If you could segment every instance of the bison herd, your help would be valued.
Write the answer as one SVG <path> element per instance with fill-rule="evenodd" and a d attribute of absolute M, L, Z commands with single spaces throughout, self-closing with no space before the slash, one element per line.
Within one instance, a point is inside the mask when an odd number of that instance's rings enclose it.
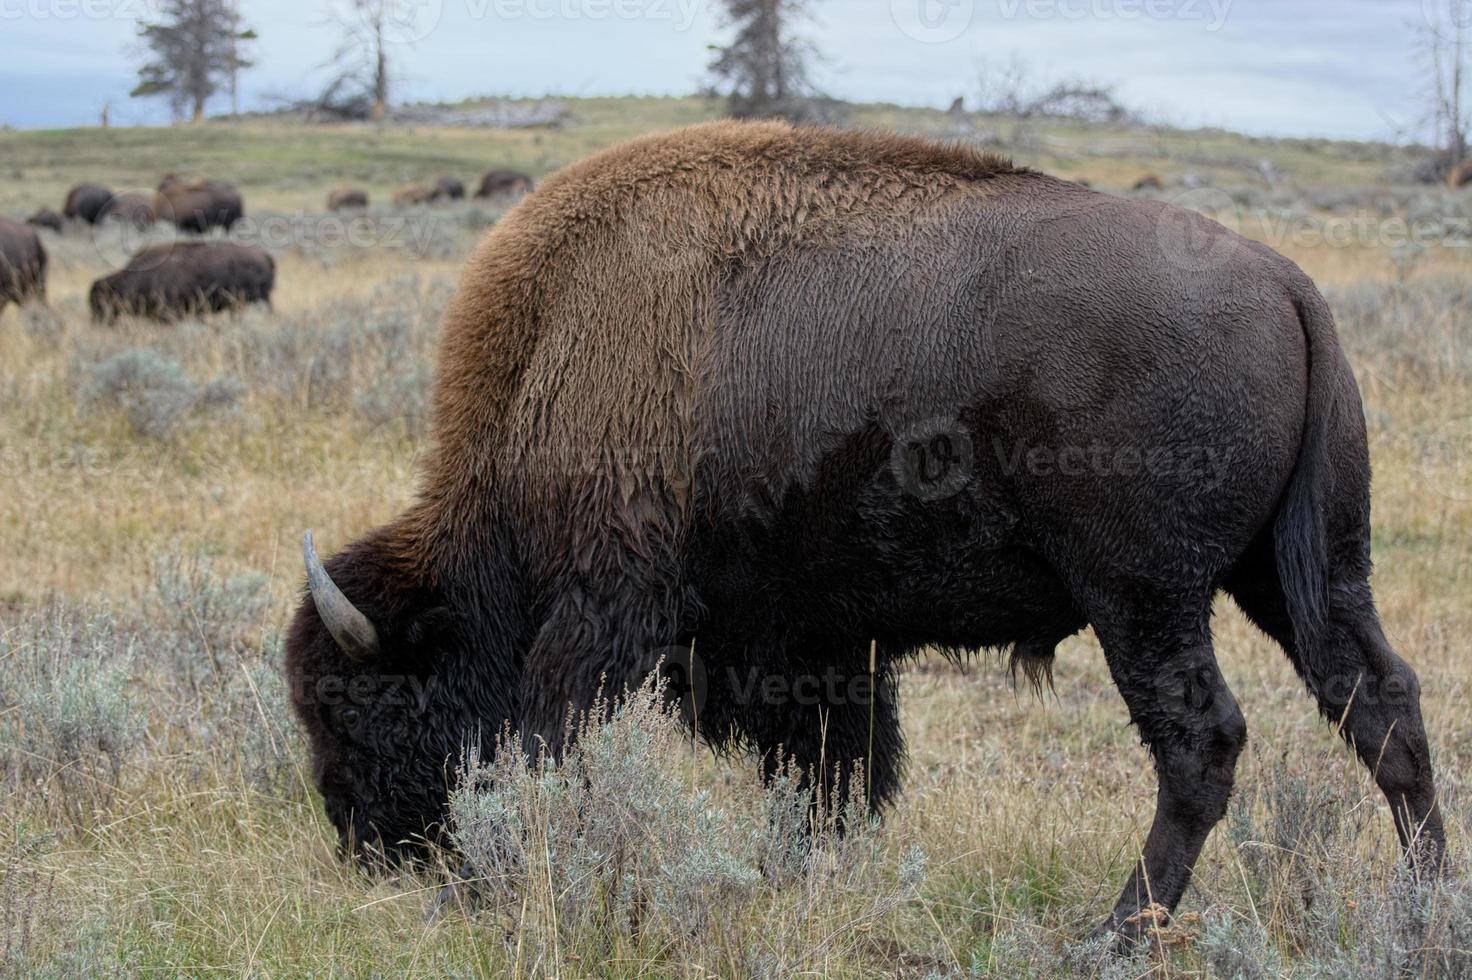
<path fill-rule="evenodd" d="M 461 200 L 467 196 L 466 185 L 456 177 L 440 176 L 432 185 L 413 183 L 400 186 L 391 196 L 392 203 L 399 207 L 422 205 L 444 200 Z M 517 171 L 494 169 L 482 175 L 472 196 L 479 199 L 502 200 L 513 200 L 530 193 L 534 185 L 530 176 Z M 355 187 L 340 187 L 330 192 L 327 201 L 328 211 L 368 207 L 369 197 L 365 190 Z"/>
<path fill-rule="evenodd" d="M 0 215 L 0 313 L 10 303 L 22 304 L 33 299 L 45 302 L 47 255 L 38 230 L 62 234 L 68 222 L 96 225 L 115 221 L 139 230 L 164 222 L 186 233 L 204 235 L 217 228 L 227 233 L 245 215 L 242 195 L 232 184 L 218 180 L 186 178 L 172 172 L 163 176 L 153 193 L 117 192 L 97 183 L 81 183 L 69 189 L 60 212 L 42 206 L 23 223 Z M 167 323 L 189 315 L 237 309 L 254 302 L 269 305 L 275 274 L 275 262 L 265 250 L 237 242 L 185 241 L 148 246 L 132 256 L 122 269 L 96 280 L 90 288 L 89 305 L 94 322 L 109 323 L 125 314 Z M 392 195 L 395 205 L 413 205 L 466 198 L 466 185 L 457 178 L 442 175 L 431 185 L 407 185 Z M 520 172 L 494 169 L 481 176 L 473 197 L 508 200 L 531 192 L 532 178 Z M 328 211 L 368 207 L 369 194 L 358 187 L 339 187 L 328 194 Z"/>

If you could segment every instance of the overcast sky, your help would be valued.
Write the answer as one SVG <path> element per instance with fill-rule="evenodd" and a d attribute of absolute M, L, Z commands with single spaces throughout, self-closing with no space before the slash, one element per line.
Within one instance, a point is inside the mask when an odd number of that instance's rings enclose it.
<path fill-rule="evenodd" d="M 799 28 L 825 56 L 816 79 L 827 92 L 841 98 L 939 106 L 978 90 L 978 65 L 1020 58 L 1038 83 L 1075 77 L 1114 85 L 1124 102 L 1162 120 L 1184 125 L 1214 125 L 1263 134 L 1390 138 L 1416 122 L 1425 88 L 1417 68 L 1414 25 L 1424 23 L 1423 0 L 814 0 L 814 17 Z M 700 87 L 709 43 L 722 37 L 718 0 L 396 0 L 419 13 L 391 50 L 401 68 L 400 100 L 456 99 L 474 95 L 545 95 L 686 94 Z M 139 57 L 135 27 L 158 0 L 0 0 L 0 122 L 23 128 L 94 123 L 103 100 L 111 101 L 114 125 L 167 121 L 161 101 L 128 99 Z M 268 107 L 274 97 L 311 95 L 321 87 L 320 67 L 338 43 L 324 16 L 330 0 L 240 0 L 244 18 L 262 37 L 253 50 L 257 65 L 241 78 L 244 107 Z"/>

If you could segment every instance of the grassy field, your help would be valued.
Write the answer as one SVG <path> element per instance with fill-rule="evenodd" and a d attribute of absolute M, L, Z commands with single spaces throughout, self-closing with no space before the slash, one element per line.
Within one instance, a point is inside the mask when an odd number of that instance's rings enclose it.
<path fill-rule="evenodd" d="M 440 314 L 468 251 L 501 208 L 477 201 L 400 211 L 380 204 L 398 184 L 514 166 L 538 176 L 625 137 L 710 116 L 698 99 L 574 100 L 570 123 L 547 132 L 305 126 L 275 119 L 177 129 L 0 133 L 0 213 L 23 216 L 83 179 L 142 190 L 170 169 L 233 180 L 279 267 L 274 310 L 174 326 L 89 324 L 85 290 L 139 243 L 116 228 L 50 235 L 50 306 L 0 312 L 0 974 L 662 975 L 1331 976 L 1472 975 L 1472 894 L 1458 883 L 1430 893 L 1399 880 L 1390 815 L 1369 779 L 1316 715 L 1284 658 L 1225 601 L 1216 620 L 1217 649 L 1253 734 L 1231 816 L 1211 838 L 1179 917 L 1153 955 L 1119 962 L 1082 941 L 1121 887 L 1152 813 L 1154 778 L 1090 634 L 1060 650 L 1055 693 L 1039 700 L 1013 690 L 996 662 L 919 661 L 903 678 L 901 699 L 911 758 L 906 792 L 884 826 L 822 844 L 813 860 L 785 875 L 771 872 L 760 845 L 778 799 L 760 792 L 746 766 L 692 750 L 653 713 L 634 711 L 610 734 L 591 790 L 632 801 L 647 837 L 613 841 L 641 853 L 634 898 L 611 879 L 590 898 L 568 869 L 597 863 L 548 807 L 547 783 L 514 784 L 554 863 L 532 853 L 487 907 L 429 917 L 436 878 L 370 879 L 339 863 L 283 702 L 279 634 L 300 583 L 299 533 L 312 526 L 325 553 L 399 511 L 411 494 Z M 1162 176 L 1165 196 L 1205 210 L 1300 262 L 1330 297 L 1365 396 L 1375 470 L 1376 585 L 1388 635 L 1420 672 L 1455 857 L 1466 868 L 1472 721 L 1466 639 L 1472 630 L 1472 196 L 1405 183 L 1407 152 L 1387 147 L 1052 123 L 1031 126 L 872 105 L 855 109 L 853 123 L 993 141 L 1022 162 L 1123 194 L 1145 172 Z M 351 229 L 319 213 L 328 189 L 343 182 L 367 186 L 376 205 Z"/>

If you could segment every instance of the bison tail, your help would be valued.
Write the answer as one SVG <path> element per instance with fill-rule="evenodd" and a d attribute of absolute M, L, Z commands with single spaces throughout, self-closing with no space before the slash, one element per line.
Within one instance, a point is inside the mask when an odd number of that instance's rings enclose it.
<path fill-rule="evenodd" d="M 1335 431 L 1333 422 L 1338 410 L 1341 362 L 1332 316 L 1323 298 L 1310 284 L 1307 289 L 1294 291 L 1293 302 L 1306 338 L 1308 376 L 1303 432 L 1298 455 L 1276 517 L 1274 528 L 1275 559 L 1299 655 L 1311 657 L 1320 645 L 1328 604 L 1328 574 L 1326 506 L 1333 476 L 1330 458 Z"/>

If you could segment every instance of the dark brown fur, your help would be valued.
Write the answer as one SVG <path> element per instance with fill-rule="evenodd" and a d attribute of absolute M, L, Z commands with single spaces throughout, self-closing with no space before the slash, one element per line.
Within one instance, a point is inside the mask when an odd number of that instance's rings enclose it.
<path fill-rule="evenodd" d="M 515 171 L 494 169 L 485 173 L 481 179 L 474 194 L 475 198 L 513 198 L 522 196 L 532 191 L 534 185 L 532 180 L 528 175 Z"/>
<path fill-rule="evenodd" d="M 369 200 L 368 194 L 361 189 L 344 187 L 333 190 L 329 195 L 327 205 L 329 212 L 351 208 L 364 208 L 368 206 Z"/>
<path fill-rule="evenodd" d="M 27 219 L 27 224 L 38 228 L 45 228 L 60 234 L 64 229 L 64 220 L 62 216 L 52 209 L 43 207 L 39 209 Z"/>
<path fill-rule="evenodd" d="M 153 198 L 153 209 L 158 220 L 172 222 L 179 230 L 203 234 L 216 226 L 227 231 L 244 216 L 243 199 L 234 186 L 218 181 L 197 181 L 185 183 L 176 179 L 167 178 Z"/>
<path fill-rule="evenodd" d="M 109 219 L 124 221 L 141 228 L 152 224 L 156 218 L 151 197 L 133 193 L 125 193 L 112 196 L 97 216 L 99 221 Z"/>
<path fill-rule="evenodd" d="M 306 600 L 287 635 L 288 670 L 328 811 L 342 833 L 401 855 L 438 825 L 457 748 L 508 725 L 557 754 L 569 711 L 636 682 L 659 656 L 698 648 L 706 679 L 696 726 L 713 745 L 753 747 L 769 767 L 819 768 L 839 795 L 861 765 L 876 807 L 896 794 L 904 749 L 893 697 L 895 667 L 917 649 L 1013 648 L 1021 669 L 1041 684 L 1058 641 L 1090 624 L 1158 773 L 1158 812 L 1141 861 L 1104 927 L 1138 936 L 1146 903 L 1175 907 L 1208 831 L 1223 815 L 1247 729 L 1210 647 L 1213 598 L 1223 588 L 1276 640 L 1377 777 L 1408 853 L 1424 870 L 1437 867 L 1444 842 L 1413 672 L 1384 641 L 1369 589 L 1369 461 L 1357 390 L 1323 298 L 1291 262 L 1189 211 L 1099 194 L 966 149 L 904 137 L 726 122 L 636 141 L 555 174 L 491 230 L 469 262 L 443 326 L 433 436 L 416 503 L 327 562 L 332 579 L 377 628 L 381 651 L 372 663 L 349 662 Z M 413 703 L 322 701 L 313 682 L 356 676 L 416 676 L 430 693 Z"/>
<path fill-rule="evenodd" d="M 254 302 L 270 303 L 275 267 L 271 255 L 256 247 L 233 243 L 177 242 L 149 247 L 135 254 L 124 268 L 94 282 L 88 300 L 95 322 L 110 322 L 122 315 L 135 315 L 167 323 L 188 315 L 236 309 Z"/>
<path fill-rule="evenodd" d="M 443 176 L 437 179 L 432 194 L 432 200 L 458 200 L 465 198 L 465 188 L 463 182 L 453 177 Z"/>
<path fill-rule="evenodd" d="M 46 300 L 47 255 L 36 229 L 0 215 L 0 314 L 8 303 L 22 304 L 32 299 Z"/>
<path fill-rule="evenodd" d="M 67 194 L 62 211 L 63 217 L 77 219 L 91 224 L 96 222 L 107 203 L 113 196 L 111 191 L 99 185 L 85 183 L 74 186 Z"/>

